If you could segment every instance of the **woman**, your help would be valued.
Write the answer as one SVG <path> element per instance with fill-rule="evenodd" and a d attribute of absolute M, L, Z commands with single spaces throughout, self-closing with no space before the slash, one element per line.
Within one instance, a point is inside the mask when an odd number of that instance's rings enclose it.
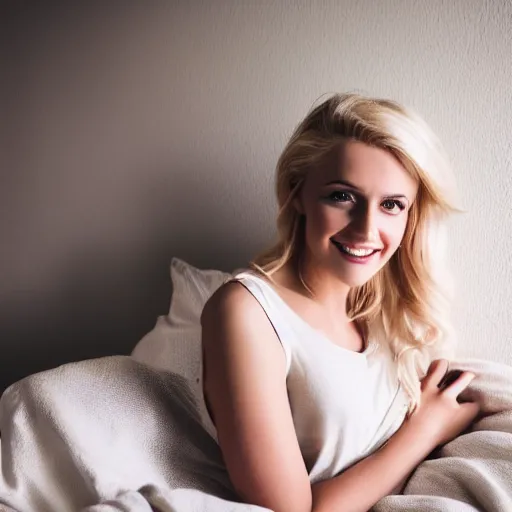
<path fill-rule="evenodd" d="M 400 488 L 411 472 L 435 447 L 450 440 L 467 428 L 479 411 L 475 403 L 459 403 L 458 396 L 475 376 L 466 371 L 448 386 L 439 386 L 448 369 L 447 360 L 434 357 L 448 352 L 451 333 L 445 311 L 447 296 L 439 236 L 446 216 L 454 210 L 452 181 L 449 167 L 434 135 L 418 116 L 394 102 L 349 94 L 332 96 L 310 112 L 292 135 L 277 164 L 278 244 L 252 262 L 252 270 L 241 273 L 218 290 L 206 304 L 202 316 L 204 363 L 204 394 L 231 480 L 242 500 L 280 512 L 366 511 L 383 497 Z"/>

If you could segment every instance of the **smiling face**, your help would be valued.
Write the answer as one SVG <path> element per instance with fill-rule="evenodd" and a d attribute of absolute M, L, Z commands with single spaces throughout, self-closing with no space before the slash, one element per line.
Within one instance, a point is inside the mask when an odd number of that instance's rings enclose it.
<path fill-rule="evenodd" d="M 418 185 L 397 159 L 390 152 L 353 140 L 347 140 L 326 156 L 321 165 L 307 175 L 296 202 L 297 207 L 306 217 L 305 243 L 308 259 L 322 275 L 332 275 L 351 287 L 362 285 L 374 276 L 386 263 L 398 248 L 405 232 L 409 210 L 416 196 Z"/>

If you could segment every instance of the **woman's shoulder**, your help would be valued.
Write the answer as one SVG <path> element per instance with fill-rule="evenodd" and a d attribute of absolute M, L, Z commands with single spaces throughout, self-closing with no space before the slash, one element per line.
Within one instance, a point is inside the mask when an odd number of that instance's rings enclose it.
<path fill-rule="evenodd" d="M 206 302 L 201 315 L 201 322 L 207 321 L 211 318 L 214 322 L 218 322 L 228 317 L 251 315 L 258 314 L 260 309 L 257 302 L 249 291 L 242 283 L 238 276 L 235 276 L 223 284 L 214 292 Z"/>
<path fill-rule="evenodd" d="M 262 358 L 262 353 L 267 352 L 265 358 L 271 358 L 276 360 L 277 364 L 281 365 L 283 357 L 276 341 L 276 333 L 265 312 L 256 298 L 237 279 L 225 283 L 211 296 L 205 305 L 201 314 L 202 344 L 206 352 L 213 351 L 223 353 L 236 366 L 240 363 L 246 364 L 248 360 L 254 359 L 258 360 Z"/>

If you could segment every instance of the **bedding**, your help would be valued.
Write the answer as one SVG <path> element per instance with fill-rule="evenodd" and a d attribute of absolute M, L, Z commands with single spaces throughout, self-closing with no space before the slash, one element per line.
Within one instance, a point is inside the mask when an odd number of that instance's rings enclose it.
<path fill-rule="evenodd" d="M 204 306 L 209 297 L 225 282 L 231 278 L 232 274 L 212 269 L 199 269 L 176 257 L 171 260 L 170 269 L 170 276 L 172 287 L 171 303 L 167 314 L 159 316 L 153 329 L 144 336 L 136 345 L 131 354 L 134 359 L 156 368 L 174 372 L 188 380 L 195 393 L 199 393 L 202 388 L 201 346 L 200 341 L 201 332 L 200 317 Z"/>
<path fill-rule="evenodd" d="M 199 316 L 206 300 L 231 274 L 217 271 L 199 270 L 175 258 L 171 265 L 173 295 L 169 313 L 159 318 L 155 327 L 135 348 L 131 356 L 116 356 L 69 364 L 28 377 L 10 387 L 0 399 L 0 511 L 33 512 L 172 512 L 266 512 L 260 507 L 239 503 L 223 464 L 220 450 L 212 436 L 202 395 Z M 512 367 L 487 361 L 463 360 L 452 362 L 451 367 L 474 371 L 477 376 L 463 395 L 464 399 L 478 400 L 483 413 L 470 429 L 437 451 L 414 471 L 401 494 L 383 498 L 372 510 L 376 512 L 407 511 L 500 511 L 512 512 Z"/>
<path fill-rule="evenodd" d="M 151 367 L 128 356 L 117 356 L 69 364 L 29 377 L 11 386 L 0 399 L 1 458 L 0 493 L 0 510 L 23 512 L 115 512 L 192 512 L 253 512 L 266 510 L 259 507 L 238 503 L 222 461 L 220 449 L 202 424 L 198 401 L 186 379 L 175 373 Z M 478 376 L 466 391 L 465 399 L 476 399 L 481 403 L 483 415 L 471 429 L 443 447 L 435 457 L 420 464 L 405 487 L 403 495 L 385 497 L 373 508 L 375 512 L 400 511 L 512 511 L 512 367 L 484 361 L 459 361 L 454 366 L 476 372 Z"/>

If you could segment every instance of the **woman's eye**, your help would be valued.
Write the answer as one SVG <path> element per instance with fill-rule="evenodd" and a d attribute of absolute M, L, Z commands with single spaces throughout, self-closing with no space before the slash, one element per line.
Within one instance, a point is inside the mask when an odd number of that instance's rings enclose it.
<path fill-rule="evenodd" d="M 399 211 L 403 211 L 405 209 L 405 205 L 400 201 L 399 200 L 389 199 L 390 200 L 386 200 L 382 203 L 382 207 L 387 211 L 391 213 L 399 213 Z"/>
<path fill-rule="evenodd" d="M 345 191 L 334 191 L 329 195 L 329 199 L 335 202 L 344 202 L 353 201 L 355 200 L 354 195 L 350 193 Z"/>

